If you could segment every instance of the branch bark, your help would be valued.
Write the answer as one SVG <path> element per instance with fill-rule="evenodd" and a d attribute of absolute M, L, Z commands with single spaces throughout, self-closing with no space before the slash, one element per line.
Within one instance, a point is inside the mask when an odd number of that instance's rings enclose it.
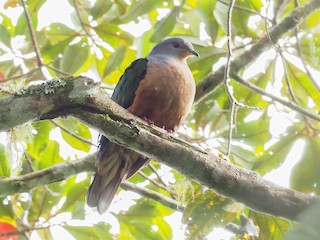
<path fill-rule="evenodd" d="M 83 77 L 55 79 L 42 84 L 25 88 L 18 93 L 0 100 L 0 132 L 26 122 L 39 119 L 49 119 L 61 116 L 70 115 L 76 117 L 85 123 L 98 130 L 112 141 L 166 164 L 204 185 L 233 200 L 241 202 L 252 209 L 264 213 L 289 219 L 296 220 L 298 215 L 313 203 L 320 201 L 320 197 L 312 196 L 279 186 L 262 178 L 256 173 L 236 166 L 220 158 L 186 143 L 168 134 L 162 129 L 146 125 L 142 120 L 129 113 L 112 101 L 98 85 L 93 80 Z M 13 193 L 6 190 L 5 182 L 0 182 L 3 189 L 2 193 Z M 52 181 L 61 179 L 61 174 L 53 175 Z M 93 170 L 85 165 L 80 167 L 84 170 Z M 70 171 L 75 168 L 74 163 L 70 162 Z M 14 186 L 24 186 L 20 181 Z"/>
<path fill-rule="evenodd" d="M 27 192 L 37 187 L 64 180 L 70 177 L 83 172 L 91 172 L 96 170 L 95 162 L 96 158 L 96 154 L 91 154 L 83 158 L 58 164 L 48 168 L 20 176 L 16 177 L 0 179 L 0 197 L 4 197 L 8 195 L 19 193 Z M 184 211 L 185 206 L 178 202 L 164 195 L 149 189 L 139 187 L 132 183 L 126 181 L 121 184 L 122 189 L 135 192 L 145 197 L 150 198 L 159 202 L 164 205 L 177 211 Z"/>
<path fill-rule="evenodd" d="M 316 10 L 320 8 L 320 0 L 312 0 L 297 8 L 287 17 L 283 21 L 278 24 L 270 31 L 269 36 L 265 36 L 256 43 L 252 45 L 251 49 L 248 50 L 234 59 L 231 64 L 231 75 L 237 74 L 239 70 L 243 68 L 248 65 L 260 56 L 264 52 L 272 47 L 280 38 L 284 34 L 298 26 L 305 18 Z M 225 66 L 223 66 L 214 73 L 209 75 L 200 82 L 197 86 L 196 96 L 195 101 L 198 102 L 205 97 L 222 83 L 224 78 Z"/>

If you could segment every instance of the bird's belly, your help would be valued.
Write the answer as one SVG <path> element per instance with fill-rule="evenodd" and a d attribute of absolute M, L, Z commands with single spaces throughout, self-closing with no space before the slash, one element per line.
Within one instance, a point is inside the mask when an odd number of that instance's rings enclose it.
<path fill-rule="evenodd" d="M 192 76 L 190 70 L 186 68 L 187 71 L 182 71 L 179 69 L 185 69 L 177 66 L 163 66 L 160 68 L 149 68 L 145 79 L 141 81 L 136 93 L 134 101 L 132 105 L 129 109 L 132 113 L 142 118 L 147 118 L 153 121 L 155 125 L 175 131 L 180 125 L 190 111 L 194 99 L 195 91 L 195 84 Z"/>

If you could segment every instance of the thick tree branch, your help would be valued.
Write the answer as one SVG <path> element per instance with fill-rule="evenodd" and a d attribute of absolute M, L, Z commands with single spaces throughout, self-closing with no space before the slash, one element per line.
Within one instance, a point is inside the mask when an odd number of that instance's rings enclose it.
<path fill-rule="evenodd" d="M 167 164 L 183 174 L 192 178 L 204 185 L 224 195 L 242 203 L 254 210 L 277 216 L 295 220 L 299 214 L 314 202 L 320 200 L 319 196 L 312 196 L 279 186 L 262 178 L 254 172 L 240 168 L 214 155 L 207 153 L 168 134 L 163 130 L 155 127 L 151 127 L 110 100 L 101 88 L 91 80 L 83 77 L 58 80 L 56 79 L 46 82 L 41 85 L 25 88 L 17 94 L 0 100 L 0 132 L 31 120 L 52 118 L 64 115 L 71 115 L 76 117 L 105 135 L 112 141 L 141 153 L 148 157 Z M 23 182 L 17 182 L 13 191 L 23 186 Z M 62 176 L 57 174 L 56 181 L 60 180 Z M 86 165 L 81 169 L 92 169 Z M 73 164 L 68 168 L 74 169 Z"/>
<path fill-rule="evenodd" d="M 8 195 L 19 193 L 27 192 L 37 187 L 64 180 L 79 173 L 84 172 L 95 171 L 96 169 L 95 162 L 96 158 L 96 154 L 91 154 L 84 158 L 79 159 L 58 164 L 48 168 L 27 174 L 17 177 L 8 178 L 0 179 L 0 197 L 4 197 Z M 183 211 L 185 207 L 180 203 L 164 195 L 149 189 L 139 187 L 132 183 L 126 181 L 122 183 L 121 188 L 130 191 L 135 192 L 145 197 L 150 198 L 159 202 L 164 205 L 177 211 Z"/>
<path fill-rule="evenodd" d="M 320 0 L 312 0 L 303 5 L 298 7 L 287 17 L 281 22 L 274 27 L 270 32 L 270 38 L 272 39 L 272 43 L 269 39 L 269 36 L 265 36 L 256 43 L 252 45 L 251 49 L 248 50 L 234 59 L 231 64 L 231 75 L 239 73 L 237 72 L 246 66 L 256 59 L 264 52 L 273 46 L 273 43 L 276 43 L 280 38 L 284 34 L 298 26 L 306 17 L 316 10 L 320 8 Z M 225 67 L 223 66 L 214 73 L 209 75 L 205 78 L 197 85 L 196 98 L 196 102 L 198 102 L 205 97 L 223 82 L 224 77 Z"/>
<path fill-rule="evenodd" d="M 84 158 L 66 162 L 58 164 L 52 167 L 34 172 L 21 176 L 9 178 L 0 178 L 0 197 L 2 197 L 13 194 L 27 192 L 37 187 L 52 183 L 61 181 L 67 178 L 82 172 L 93 171 L 95 170 L 95 154 L 91 154 Z"/>

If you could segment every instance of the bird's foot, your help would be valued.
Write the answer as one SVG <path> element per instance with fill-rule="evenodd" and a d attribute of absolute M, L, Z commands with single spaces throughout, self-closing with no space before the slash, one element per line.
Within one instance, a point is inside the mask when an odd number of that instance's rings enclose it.
<path fill-rule="evenodd" d="M 167 131 L 167 133 L 173 133 L 174 131 L 172 129 L 168 128 L 167 129 L 164 125 L 163 129 Z"/>
<path fill-rule="evenodd" d="M 153 120 L 146 118 L 148 117 L 143 117 L 143 120 L 146 121 L 147 124 L 150 125 L 154 125 L 154 121 L 151 121 Z"/>

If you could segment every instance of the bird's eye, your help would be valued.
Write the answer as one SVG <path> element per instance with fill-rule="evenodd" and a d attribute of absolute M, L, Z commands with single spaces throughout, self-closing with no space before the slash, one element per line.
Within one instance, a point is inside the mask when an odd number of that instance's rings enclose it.
<path fill-rule="evenodd" d="M 174 48 L 178 48 L 179 47 L 179 43 L 175 42 L 173 42 L 172 45 Z"/>

